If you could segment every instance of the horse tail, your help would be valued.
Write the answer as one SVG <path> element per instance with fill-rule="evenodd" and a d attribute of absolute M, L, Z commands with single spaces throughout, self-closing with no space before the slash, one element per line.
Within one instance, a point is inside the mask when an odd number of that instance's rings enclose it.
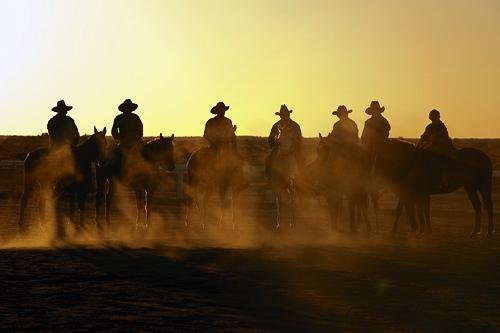
<path fill-rule="evenodd" d="M 191 193 L 194 185 L 194 170 L 196 162 L 195 156 L 196 152 L 195 150 L 189 157 L 186 163 L 186 176 L 184 184 L 184 195 L 185 203 L 187 207 L 191 207 L 194 201 L 194 199 Z"/>
<path fill-rule="evenodd" d="M 38 150 L 34 150 L 36 151 L 29 152 L 24 160 L 23 167 L 23 191 L 24 191 L 28 190 L 30 186 L 32 186 L 34 170 L 39 159 L 40 151 Z"/>
<path fill-rule="evenodd" d="M 487 160 L 483 169 L 481 173 L 481 177 L 479 185 L 479 190 L 483 198 L 483 201 L 486 206 L 492 205 L 492 194 L 493 172 L 493 168 L 492 163 L 490 158 L 486 156 Z"/>

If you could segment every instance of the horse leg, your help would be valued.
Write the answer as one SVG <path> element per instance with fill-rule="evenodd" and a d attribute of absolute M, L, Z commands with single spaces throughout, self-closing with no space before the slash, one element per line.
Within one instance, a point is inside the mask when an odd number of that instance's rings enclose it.
<path fill-rule="evenodd" d="M 71 223 L 75 227 L 76 231 L 79 231 L 79 227 L 81 227 L 76 223 L 75 222 L 75 192 L 72 190 L 68 190 L 67 195 L 69 207 L 69 219 Z"/>
<path fill-rule="evenodd" d="M 281 214 L 281 206 L 282 196 L 280 190 L 277 190 L 275 194 L 276 216 L 275 214 L 275 230 L 277 230 L 280 228 Z"/>
<path fill-rule="evenodd" d="M 354 196 L 350 195 L 352 196 L 348 196 L 347 201 L 348 208 L 349 212 L 349 216 L 350 228 L 351 233 L 355 233 L 358 231 L 357 228 L 355 216 L 356 206 L 356 204 Z"/>
<path fill-rule="evenodd" d="M 48 219 L 47 212 L 47 206 L 49 201 L 52 201 L 51 204 L 54 205 L 53 198 L 49 197 L 50 192 L 49 189 L 48 185 L 43 186 L 45 185 L 40 184 L 38 192 L 37 200 L 38 214 L 38 220 L 39 226 L 46 225 L 47 225 L 48 221 L 46 220 Z"/>
<path fill-rule="evenodd" d="M 27 232 L 28 229 L 25 223 L 25 212 L 30 195 L 33 193 L 34 185 L 33 183 L 25 183 L 23 192 L 21 196 L 20 203 L 19 218 L 18 223 L 19 233 L 23 233 Z"/>
<path fill-rule="evenodd" d="M 371 198 L 375 215 L 375 232 L 378 233 L 379 231 L 379 199 L 380 197 L 378 192 L 374 192 L 371 194 Z"/>
<path fill-rule="evenodd" d="M 223 221 L 227 206 L 227 196 L 228 188 L 225 186 L 221 186 L 219 189 L 219 200 L 220 204 L 219 209 L 219 214 L 218 221 L 217 223 L 219 227 L 222 227 Z"/>
<path fill-rule="evenodd" d="M 202 228 L 204 229 L 206 228 L 207 212 L 209 204 L 209 201 L 212 193 L 212 189 L 211 187 L 207 187 L 204 192 L 202 196 L 203 196 L 200 204 L 200 214 L 202 221 Z"/>
<path fill-rule="evenodd" d="M 337 224 L 339 213 L 339 207 L 338 198 L 334 195 L 330 194 L 326 196 L 327 203 L 329 211 L 330 219 L 330 223 L 332 231 L 336 231 L 338 227 Z"/>
<path fill-rule="evenodd" d="M 84 191 L 79 191 L 77 194 L 77 201 L 79 212 L 79 229 L 85 228 L 85 221 L 86 215 L 85 217 L 86 211 L 85 212 L 86 205 L 87 193 Z"/>
<path fill-rule="evenodd" d="M 184 203 L 185 209 L 185 219 L 184 223 L 186 228 L 189 228 L 191 225 L 191 213 L 192 207 L 195 203 L 196 198 L 196 194 L 197 190 L 192 187 L 190 187 L 189 191 L 185 191 L 185 199 Z M 195 194 L 190 193 L 191 191 Z"/>
<path fill-rule="evenodd" d="M 426 195 L 423 199 L 423 209 L 424 217 L 426 225 L 426 233 L 431 234 L 432 232 L 431 220 L 430 215 L 430 195 Z"/>
<path fill-rule="evenodd" d="M 425 227 L 426 221 L 425 223 L 424 204 L 424 198 L 421 196 L 419 196 L 416 201 L 416 208 L 417 216 L 419 223 L 419 233 L 417 234 L 421 235 L 425 234 L 426 229 Z"/>
<path fill-rule="evenodd" d="M 416 215 L 415 208 L 415 204 L 414 200 L 404 199 L 404 201 L 402 202 L 404 210 L 406 211 L 407 219 L 408 223 L 409 223 L 411 228 L 411 232 L 413 235 L 416 234 L 418 228 L 417 227 Z"/>
<path fill-rule="evenodd" d="M 368 212 L 369 202 L 369 197 L 367 193 L 363 193 L 361 196 L 360 205 L 359 203 L 360 208 L 361 216 L 365 222 L 366 223 L 367 233 L 370 234 L 372 229 L 370 220 Z"/>
<path fill-rule="evenodd" d="M 289 220 L 289 224 L 290 228 L 294 228 L 295 226 L 295 204 L 296 194 L 295 187 L 292 180 L 292 182 L 291 186 L 289 190 L 290 201 L 290 205 L 289 209 L 290 213 Z"/>
<path fill-rule="evenodd" d="M 112 201 L 114 200 L 115 190 L 115 185 L 114 185 L 112 180 L 109 180 L 108 185 L 108 190 L 106 194 L 105 192 L 105 215 L 106 227 L 109 228 L 111 224 L 111 217 Z"/>
<path fill-rule="evenodd" d="M 143 223 L 146 211 L 146 206 L 145 191 L 143 190 L 135 190 L 136 206 L 137 211 L 136 218 L 136 229 L 140 231 L 140 228 L 144 226 L 144 223 Z"/>
<path fill-rule="evenodd" d="M 488 238 L 493 236 L 494 232 L 493 213 L 493 207 L 491 185 L 491 179 L 488 184 L 485 186 L 481 186 L 479 189 L 485 209 L 486 209 L 488 217 L 488 227 L 487 236 Z"/>
<path fill-rule="evenodd" d="M 399 221 L 403 211 L 404 205 L 403 201 L 400 199 L 399 198 L 396 209 L 395 219 L 392 230 L 391 232 L 394 234 L 397 232 L 398 228 Z"/>
<path fill-rule="evenodd" d="M 61 211 L 60 207 L 61 203 L 61 196 L 56 193 L 48 186 L 44 186 L 42 192 L 43 192 L 42 199 L 43 203 L 42 207 L 45 216 L 47 216 L 46 212 L 47 208 L 47 203 L 51 204 L 51 210 L 54 214 L 55 228 L 54 236 L 55 240 L 64 240 L 66 236 L 65 219 L 60 212 Z"/>
<path fill-rule="evenodd" d="M 475 212 L 475 222 L 473 230 L 471 234 L 471 238 L 474 238 L 481 233 L 481 212 L 482 206 L 476 189 L 469 186 L 467 186 L 466 189 L 467 194 Z"/>
<path fill-rule="evenodd" d="M 95 220 L 96 226 L 100 231 L 102 228 L 102 216 L 103 204 L 105 204 L 105 190 L 106 184 L 105 180 L 99 179 L 98 177 L 97 184 L 97 190 L 95 196 Z"/>
<path fill-rule="evenodd" d="M 231 193 L 230 200 L 231 218 L 233 231 L 236 231 L 237 229 L 237 224 L 235 207 L 235 203 L 237 196 L 237 190 L 233 190 Z"/>
<path fill-rule="evenodd" d="M 147 230 L 150 226 L 151 216 L 153 212 L 152 200 L 153 196 L 153 189 L 152 191 L 151 189 L 147 191 L 145 197 L 145 212 L 146 216 L 145 221 L 145 227 Z"/>

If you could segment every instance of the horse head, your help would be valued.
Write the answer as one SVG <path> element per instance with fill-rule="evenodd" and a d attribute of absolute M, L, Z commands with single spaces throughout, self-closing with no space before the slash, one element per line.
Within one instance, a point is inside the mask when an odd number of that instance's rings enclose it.
<path fill-rule="evenodd" d="M 105 161 L 106 158 L 107 144 L 106 136 L 107 130 L 105 126 L 102 131 L 98 131 L 96 127 L 94 125 L 94 132 L 92 136 L 91 135 L 91 139 L 95 140 L 95 141 L 97 148 L 97 155 L 95 161 L 101 164 Z"/>
<path fill-rule="evenodd" d="M 174 150 L 174 146 L 173 142 L 174 138 L 174 133 L 169 137 L 164 137 L 161 132 L 159 138 L 147 144 L 146 146 L 150 146 L 151 150 L 151 155 L 154 162 L 158 163 L 159 166 L 161 166 L 170 171 L 172 171 L 175 169 Z"/>
<path fill-rule="evenodd" d="M 318 160 L 321 161 L 325 161 L 329 158 L 330 154 L 330 146 L 328 140 L 328 138 L 323 137 L 321 133 L 319 133 L 319 142 L 317 148 L 317 152 Z"/>

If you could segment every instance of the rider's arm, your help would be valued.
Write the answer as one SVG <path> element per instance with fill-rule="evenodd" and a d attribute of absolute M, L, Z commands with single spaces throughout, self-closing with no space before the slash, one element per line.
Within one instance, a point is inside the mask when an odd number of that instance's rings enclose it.
<path fill-rule="evenodd" d="M 301 129 L 299 125 L 297 123 L 296 126 L 295 143 L 297 148 L 300 149 L 302 144 L 302 138 L 303 140 Z"/>
<path fill-rule="evenodd" d="M 268 139 L 268 143 L 271 148 L 274 148 L 276 144 L 276 142 L 275 140 L 277 135 L 278 129 L 278 127 L 275 123 L 271 129 Z"/>
<path fill-rule="evenodd" d="M 79 131 L 73 119 L 72 118 L 73 133 L 72 144 L 74 145 L 78 144 L 80 137 Z"/>
<path fill-rule="evenodd" d="M 115 117 L 115 120 L 114 120 L 111 133 L 112 133 L 112 137 L 116 140 L 119 140 L 119 128 L 117 119 Z"/>
<path fill-rule="evenodd" d="M 205 127 L 203 137 L 211 144 L 215 143 L 214 142 L 213 131 L 208 121 L 205 125 Z"/>

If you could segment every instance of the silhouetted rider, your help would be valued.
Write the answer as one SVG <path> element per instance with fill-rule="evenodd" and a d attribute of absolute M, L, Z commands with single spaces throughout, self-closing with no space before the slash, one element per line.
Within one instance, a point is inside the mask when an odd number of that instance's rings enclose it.
<path fill-rule="evenodd" d="M 304 166 L 305 160 L 302 154 L 302 135 L 300 125 L 291 119 L 290 114 L 294 111 L 289 109 L 284 103 L 280 108 L 280 112 L 275 112 L 275 115 L 280 116 L 280 120 L 272 126 L 268 139 L 268 143 L 272 150 L 270 155 L 266 160 L 266 174 L 269 180 L 271 166 L 274 162 L 279 146 L 285 143 L 291 146 L 288 147 L 281 146 L 282 150 L 291 152 L 293 154 L 299 170 Z M 282 140 L 287 137 L 289 139 Z"/>
<path fill-rule="evenodd" d="M 216 116 L 208 120 L 205 125 L 204 133 L 203 137 L 209 142 L 211 148 L 219 149 L 223 147 L 229 147 L 231 151 L 236 152 L 236 140 L 235 129 L 230 118 L 225 117 L 225 113 L 229 108 L 229 106 L 226 106 L 223 102 L 219 102 L 209 111 Z"/>
<path fill-rule="evenodd" d="M 376 155 L 380 148 L 382 146 L 387 142 L 389 135 L 391 127 L 387 119 L 382 116 L 382 114 L 385 110 L 385 107 L 381 107 L 378 101 L 372 101 L 370 105 L 366 110 L 365 113 L 371 116 L 365 123 L 361 138 L 362 144 L 369 150 L 371 154 Z"/>
<path fill-rule="evenodd" d="M 56 106 L 51 110 L 58 113 L 48 121 L 47 127 L 50 140 L 50 147 L 53 148 L 65 147 L 65 146 L 73 148 L 78 144 L 79 140 L 79 132 L 77 127 L 73 119 L 66 114 L 74 107 L 70 106 L 67 106 L 64 100 L 58 101 Z"/>
<path fill-rule="evenodd" d="M 449 136 L 448 131 L 445 125 L 440 118 L 440 113 L 437 109 L 430 110 L 429 117 L 431 123 L 426 126 L 425 130 L 420 139 L 417 145 L 417 147 L 438 153 L 452 158 L 455 157 L 456 151 Z"/>
<path fill-rule="evenodd" d="M 137 145 L 142 146 L 143 142 L 143 125 L 139 116 L 133 112 L 137 109 L 138 105 L 134 103 L 129 99 L 126 99 L 123 103 L 119 105 L 118 110 L 123 113 L 115 117 L 112 129 L 112 135 L 114 139 L 118 141 L 122 151 L 128 151 Z"/>
<path fill-rule="evenodd" d="M 359 140 L 358 133 L 358 128 L 356 124 L 353 120 L 349 118 L 349 114 L 353 111 L 352 110 L 348 110 L 346 106 L 340 105 L 337 110 L 332 112 L 332 114 L 337 116 L 339 119 L 334 125 L 332 131 L 329 135 L 328 138 L 331 144 L 338 144 L 350 146 L 351 145 L 358 145 Z"/>
<path fill-rule="evenodd" d="M 132 153 L 138 154 L 142 153 L 143 143 L 143 125 L 138 115 L 132 113 L 137 109 L 138 105 L 134 103 L 129 99 L 127 99 L 118 106 L 118 110 L 123 113 L 115 117 L 112 129 L 112 136 L 119 144 L 114 147 L 111 152 L 111 155 L 107 163 L 107 166 L 115 169 L 120 170 L 123 164 L 123 158 L 126 157 Z"/>

